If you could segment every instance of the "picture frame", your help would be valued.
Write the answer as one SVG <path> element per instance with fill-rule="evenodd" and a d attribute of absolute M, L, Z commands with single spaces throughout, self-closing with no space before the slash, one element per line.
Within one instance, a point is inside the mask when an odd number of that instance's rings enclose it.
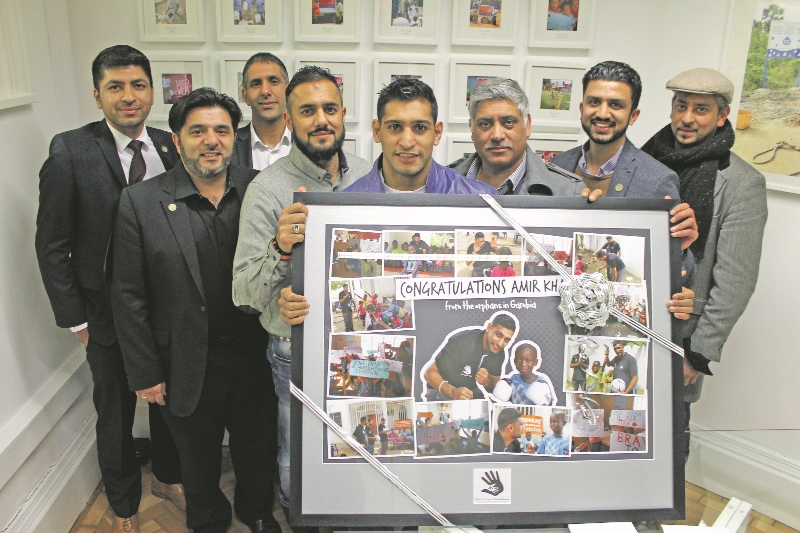
<path fill-rule="evenodd" d="M 468 101 L 471 90 L 482 78 L 495 77 L 514 78 L 514 70 L 511 63 L 469 60 L 465 59 L 453 59 L 450 68 L 450 97 L 448 121 L 452 123 L 469 123 Z"/>
<path fill-rule="evenodd" d="M 392 13 L 393 0 L 379 0 L 375 5 L 375 20 L 373 42 L 378 43 L 390 43 L 420 45 L 436 45 L 437 7 L 439 3 L 434 0 L 417 0 L 417 5 L 407 6 L 407 10 L 395 25 L 396 13 Z"/>
<path fill-rule="evenodd" d="M 205 0 L 161 0 L 155 3 L 151 0 L 137 0 L 136 5 L 139 24 L 139 37 L 141 41 L 150 42 L 205 42 Z"/>
<path fill-rule="evenodd" d="M 498 2 L 481 2 L 478 7 L 473 7 L 477 2 L 470 0 L 456 0 L 453 4 L 453 17 L 452 44 L 486 47 L 513 47 L 516 41 L 519 12 L 519 0 L 501 0 L 500 9 L 494 6 Z"/>
<path fill-rule="evenodd" d="M 237 53 L 227 53 L 221 54 L 219 58 L 220 90 L 235 99 L 239 105 L 242 115 L 243 120 L 252 120 L 252 110 L 244 101 L 241 97 L 241 79 L 244 66 L 252 54 L 235 52 Z M 284 63 L 289 73 L 293 72 L 292 65 L 293 59 L 281 53 L 281 59 Z"/>
<path fill-rule="evenodd" d="M 474 144 L 470 134 L 466 133 L 452 133 L 447 135 L 447 163 L 448 165 L 466 156 L 475 152 Z"/>
<path fill-rule="evenodd" d="M 552 157 L 580 145 L 580 139 L 577 135 L 571 134 L 545 133 L 532 133 L 527 142 L 533 151 L 546 162 L 552 162 Z"/>
<path fill-rule="evenodd" d="M 432 244 L 434 232 L 454 233 L 456 250 L 462 249 L 457 228 L 497 232 L 498 238 L 511 242 L 514 233 L 480 197 L 469 195 L 365 195 L 297 193 L 294 197 L 310 209 L 304 242 L 295 247 L 292 259 L 292 287 L 312 304 L 303 324 L 292 327 L 292 382 L 348 433 L 362 414 L 368 426 L 385 417 L 393 438 L 387 452 L 373 453 L 435 510 L 457 524 L 503 525 L 597 522 L 681 519 L 684 509 L 682 358 L 656 342 L 638 350 L 639 357 L 649 349 L 646 392 L 631 394 L 615 392 L 599 398 L 613 427 L 604 433 L 615 439 L 604 451 L 575 451 L 562 457 L 548 451 L 527 455 L 489 448 L 488 435 L 481 453 L 445 451 L 419 444 L 453 436 L 454 427 L 482 433 L 487 423 L 493 431 L 501 404 L 484 405 L 485 399 L 467 400 L 462 410 L 477 412 L 477 418 L 456 412 L 456 403 L 419 398 L 427 360 L 433 360 L 454 333 L 489 327 L 497 312 L 488 303 L 509 301 L 476 295 L 466 297 L 484 308 L 471 308 L 465 298 L 425 294 L 425 284 L 437 283 L 437 277 L 397 277 L 383 291 L 384 299 L 412 301 L 411 328 L 343 332 L 332 295 L 347 281 L 358 299 L 373 279 L 347 277 L 334 286 L 333 263 L 367 248 L 352 245 L 352 232 L 378 243 L 408 239 L 415 231 Z M 382 526 L 434 524 L 432 518 L 331 432 L 296 397 L 291 400 L 291 515 L 299 526 Z M 651 328 L 669 338 L 672 318 L 662 304 L 680 284 L 679 242 L 669 236 L 669 213 L 673 200 L 603 199 L 591 204 L 576 198 L 497 196 L 497 202 L 528 231 L 573 236 L 577 231 L 645 235 Z M 557 288 L 550 297 L 525 298 L 516 293 L 513 301 L 529 303 L 528 311 L 515 313 L 516 324 L 508 353 L 537 341 L 560 398 L 549 407 L 534 407 L 523 421 L 537 426 L 542 435 L 542 418 L 560 416 L 569 421 L 578 410 L 562 386 L 568 331 L 558 310 Z M 413 337 L 413 367 L 407 358 L 390 356 L 391 341 L 378 351 L 377 358 L 359 363 L 359 373 L 342 367 L 339 360 L 359 344 L 332 342 L 337 335 L 375 335 Z M 657 486 L 648 483 L 647 490 L 631 491 L 628 484 L 610 484 L 564 503 L 562 490 L 543 491 L 531 502 L 529 479 L 547 479 L 558 487 L 587 474 L 598 478 L 659 479 Z M 379 376 L 379 364 L 401 376 L 405 367 L 412 368 L 411 385 L 389 397 L 370 386 L 352 394 L 343 376 Z M 646 425 L 647 450 L 633 448 L 623 440 L 626 415 Z M 505 489 L 502 499 L 481 494 L 489 471 L 502 478 Z M 360 480 L 345 491 L 328 490 L 343 478 Z M 410 452 L 404 441 L 408 427 L 415 437 Z M 645 434 L 632 432 L 631 438 L 645 439 Z M 344 231 L 341 247 L 334 245 Z M 340 391 L 331 396 L 331 383 Z"/>
<path fill-rule="evenodd" d="M 341 90 L 343 95 L 343 104 L 346 109 L 345 122 L 359 122 L 359 101 L 356 96 L 360 74 L 360 62 L 357 60 L 343 61 L 334 59 L 323 58 L 319 56 L 312 58 L 308 56 L 297 57 L 296 64 L 297 69 L 307 65 L 316 65 L 328 69 L 333 75 L 337 77 L 337 84 L 340 76 L 342 80 Z"/>
<path fill-rule="evenodd" d="M 362 151 L 362 135 L 359 133 L 350 133 L 346 133 L 343 149 L 344 152 L 355 155 L 361 157 Z"/>
<path fill-rule="evenodd" d="M 295 40 L 302 42 L 345 42 L 356 43 L 360 41 L 360 26 L 361 0 L 294 0 Z M 337 8 L 341 5 L 341 17 Z M 317 5 L 318 9 L 313 6 Z"/>
<path fill-rule="evenodd" d="M 544 59 L 531 59 L 526 62 L 525 88 L 529 101 L 533 128 L 556 127 L 580 130 L 580 114 L 579 107 L 582 100 L 582 78 L 586 69 L 585 62 L 579 61 Z"/>
<path fill-rule="evenodd" d="M 181 96 L 197 88 L 207 86 L 208 58 L 204 56 L 185 54 L 175 55 L 153 54 L 148 53 L 154 82 L 155 96 L 150 116 L 150 120 L 167 122 L 171 106 L 170 99 L 174 102 Z"/>
<path fill-rule="evenodd" d="M 531 13 L 529 17 L 529 37 L 528 46 L 532 48 L 553 48 L 586 49 L 591 48 L 594 32 L 594 23 L 596 9 L 595 0 L 580 0 L 578 13 L 566 15 L 549 12 L 549 0 L 531 0 Z M 574 30 L 565 30 L 566 26 L 573 26 Z"/>
<path fill-rule="evenodd" d="M 229 0 L 215 0 L 216 4 L 217 34 L 217 41 L 222 42 L 283 42 L 283 3 L 279 0 Z M 244 5 L 237 13 L 234 9 L 237 3 L 248 2 L 249 10 L 244 10 Z"/>
<path fill-rule="evenodd" d="M 374 84 L 373 88 L 374 100 L 372 107 L 373 113 L 377 108 L 377 104 L 378 94 L 383 87 L 394 81 L 398 77 L 411 77 L 419 79 L 427 84 L 436 92 L 437 80 L 437 64 L 428 57 L 422 58 L 416 62 L 411 58 L 407 56 L 400 58 L 386 58 L 382 57 L 375 60 L 374 67 Z"/>

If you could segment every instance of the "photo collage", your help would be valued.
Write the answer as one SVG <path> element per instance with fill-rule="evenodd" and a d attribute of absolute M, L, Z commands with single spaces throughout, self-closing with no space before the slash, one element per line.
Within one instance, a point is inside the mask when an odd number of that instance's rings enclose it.
<path fill-rule="evenodd" d="M 482 228 L 330 228 L 328 284 L 325 411 L 365 449 L 386 461 L 405 460 L 470 461 L 469 456 L 492 455 L 510 460 L 584 456 L 605 452 L 604 458 L 625 458 L 627 453 L 648 453 L 647 443 L 650 346 L 647 337 L 611 316 L 607 324 L 590 332 L 565 325 L 558 310 L 560 276 L 514 229 Z M 550 257 L 575 274 L 600 272 L 613 283 L 617 310 L 648 326 L 648 296 L 645 266 L 646 236 L 595 234 L 562 230 L 531 234 Z M 329 429 L 325 461 L 361 458 L 351 446 Z"/>

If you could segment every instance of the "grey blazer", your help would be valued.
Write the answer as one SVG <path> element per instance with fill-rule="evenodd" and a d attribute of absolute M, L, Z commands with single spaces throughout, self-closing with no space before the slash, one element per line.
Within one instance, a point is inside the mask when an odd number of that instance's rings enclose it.
<path fill-rule="evenodd" d="M 608 192 L 607 197 L 663 198 L 668 195 L 673 199 L 680 200 L 679 185 L 679 179 L 676 173 L 658 161 L 634 146 L 630 141 L 626 140 L 621 154 L 616 166 Z M 554 157 L 553 164 L 574 173 L 581 155 L 581 147 L 577 147 Z"/>
<path fill-rule="evenodd" d="M 704 257 L 696 262 L 696 272 L 694 310 L 687 324 L 691 333 L 692 350 L 715 362 L 719 362 L 724 344 L 737 321 L 744 311 L 755 288 L 759 268 L 763 233 L 767 218 L 766 184 L 764 176 L 732 152 L 730 167 L 717 173 L 714 195 L 714 213 L 705 247 Z M 703 381 L 702 373 L 696 383 L 686 388 L 684 398 L 685 402 L 696 402 L 700 397 Z"/>

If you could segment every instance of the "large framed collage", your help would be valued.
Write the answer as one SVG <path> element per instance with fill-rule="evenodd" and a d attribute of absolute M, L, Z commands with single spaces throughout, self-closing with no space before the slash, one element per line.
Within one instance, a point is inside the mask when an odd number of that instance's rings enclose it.
<path fill-rule="evenodd" d="M 605 325 L 590 331 L 566 325 L 559 308 L 561 278 L 521 235 L 503 221 L 479 196 L 413 195 L 336 195 L 297 193 L 295 199 L 309 206 L 306 239 L 292 254 L 293 290 L 313 302 L 309 315 L 292 333 L 292 381 L 324 412 L 438 512 L 457 524 L 531 524 L 672 519 L 682 518 L 684 502 L 681 357 L 612 316 Z M 614 307 L 669 339 L 672 320 L 664 304 L 680 287 L 679 244 L 669 237 L 669 210 L 675 202 L 659 200 L 602 199 L 592 204 L 578 198 L 497 197 L 499 202 L 553 258 L 572 272 L 605 273 L 612 282 Z M 354 441 L 337 436 L 294 397 L 291 416 L 292 462 L 292 514 L 300 525 L 348 525 L 356 515 L 363 525 L 434 524 L 434 520 L 354 450 Z M 615 265 L 601 249 L 625 259 Z"/>

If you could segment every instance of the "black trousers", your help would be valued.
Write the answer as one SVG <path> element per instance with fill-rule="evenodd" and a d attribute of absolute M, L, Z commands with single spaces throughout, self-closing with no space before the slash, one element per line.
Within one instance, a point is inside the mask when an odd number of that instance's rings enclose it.
<path fill-rule="evenodd" d="M 276 464 L 277 428 L 277 404 L 272 381 L 268 376 L 263 354 L 266 348 L 266 332 L 261 330 L 258 341 L 222 343 L 210 341 L 202 391 L 197 407 L 191 415 L 181 418 L 169 411 L 169 396 L 166 404 L 161 410 L 178 447 L 182 468 L 184 489 L 187 502 L 187 526 L 197 533 L 212 533 L 225 532 L 232 520 L 231 506 L 219 486 L 222 456 L 222 443 L 226 427 L 230 435 L 229 444 L 236 480 L 234 506 L 237 516 L 245 522 L 271 515 L 273 498 L 273 480 Z"/>
<path fill-rule="evenodd" d="M 137 512 L 141 498 L 141 470 L 134 451 L 132 432 L 137 397 L 134 392 L 130 391 L 119 344 L 104 345 L 92 340 L 90 335 L 87 350 L 87 358 L 93 377 L 93 399 L 98 417 L 96 426 L 98 457 L 102 477 L 109 503 L 117 516 L 123 518 L 129 517 Z M 151 403 L 149 413 L 153 473 L 159 481 L 170 484 L 181 483 L 181 470 L 177 449 L 159 410 Z"/>

